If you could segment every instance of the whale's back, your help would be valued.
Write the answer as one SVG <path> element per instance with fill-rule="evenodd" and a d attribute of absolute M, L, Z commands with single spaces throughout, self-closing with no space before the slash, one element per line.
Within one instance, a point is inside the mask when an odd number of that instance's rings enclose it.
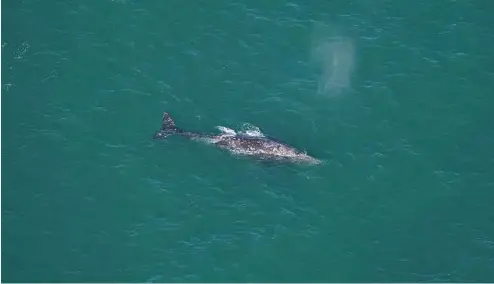
<path fill-rule="evenodd" d="M 268 138 L 262 137 L 248 136 L 238 135 L 236 136 L 226 136 L 221 139 L 214 144 L 220 147 L 227 149 L 236 153 L 251 155 L 264 155 L 286 157 L 294 156 L 302 154 L 294 148 L 281 142 L 272 140 Z"/>

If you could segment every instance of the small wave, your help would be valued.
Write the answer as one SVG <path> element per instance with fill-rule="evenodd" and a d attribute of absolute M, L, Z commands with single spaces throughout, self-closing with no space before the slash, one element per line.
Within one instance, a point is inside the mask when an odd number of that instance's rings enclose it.
<path fill-rule="evenodd" d="M 241 128 L 241 129 L 240 133 L 244 135 L 255 137 L 265 137 L 265 136 L 262 132 L 259 127 L 256 126 L 249 123 L 244 123 Z"/>
<path fill-rule="evenodd" d="M 230 135 L 232 136 L 236 135 L 236 132 L 232 129 L 222 126 L 217 126 L 215 127 L 225 135 Z"/>

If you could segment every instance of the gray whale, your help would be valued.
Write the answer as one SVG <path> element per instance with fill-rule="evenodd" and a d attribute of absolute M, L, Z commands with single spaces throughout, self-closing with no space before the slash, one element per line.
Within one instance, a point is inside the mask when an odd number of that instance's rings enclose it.
<path fill-rule="evenodd" d="M 293 147 L 275 139 L 263 135 L 239 133 L 225 127 L 217 127 L 222 132 L 217 135 L 186 131 L 181 128 L 177 127 L 174 121 L 168 113 L 164 111 L 160 130 L 155 133 L 154 139 L 164 139 L 171 135 L 178 135 L 192 139 L 203 141 L 207 143 L 229 151 L 234 154 L 254 157 L 258 159 L 291 162 L 295 162 L 309 164 L 320 164 L 321 160 L 315 158 L 309 155 L 305 151 L 301 151 Z"/>

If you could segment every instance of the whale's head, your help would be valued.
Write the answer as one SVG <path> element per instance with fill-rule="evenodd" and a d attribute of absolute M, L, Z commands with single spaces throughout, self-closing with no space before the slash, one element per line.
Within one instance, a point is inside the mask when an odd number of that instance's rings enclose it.
<path fill-rule="evenodd" d="M 318 165 L 323 163 L 323 161 L 313 157 L 305 153 L 298 154 L 296 159 L 300 162 L 307 164 L 314 165 Z"/>

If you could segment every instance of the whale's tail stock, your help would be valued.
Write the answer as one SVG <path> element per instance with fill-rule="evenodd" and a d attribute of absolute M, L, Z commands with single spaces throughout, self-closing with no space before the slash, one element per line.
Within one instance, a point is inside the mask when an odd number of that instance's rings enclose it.
<path fill-rule="evenodd" d="M 163 113 L 162 121 L 162 125 L 159 131 L 156 132 L 154 136 L 155 139 L 163 139 L 173 134 L 181 133 L 184 131 L 178 128 L 177 128 L 174 121 L 167 111 Z"/>

